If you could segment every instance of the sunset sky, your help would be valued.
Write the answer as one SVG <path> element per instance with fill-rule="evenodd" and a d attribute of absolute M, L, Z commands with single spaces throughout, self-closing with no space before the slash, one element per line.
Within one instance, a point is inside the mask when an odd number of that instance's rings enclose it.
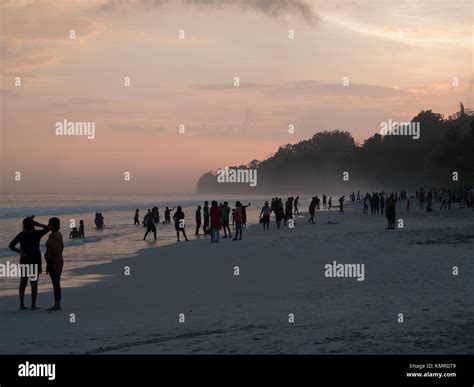
<path fill-rule="evenodd" d="M 1 24 L 1 192 L 193 192 L 199 175 L 206 171 L 265 158 L 281 145 L 308 138 L 318 131 L 339 129 L 350 131 L 359 142 L 378 131 L 382 120 L 409 120 L 421 110 L 429 109 L 446 115 L 453 114 L 461 101 L 472 109 L 472 1 L 415 1 L 218 0 L 44 0 L 0 0 Z M 64 120 L 96 122 L 96 138 L 55 136 L 55 122 Z M 131 171 L 131 182 L 123 181 L 123 171 Z M 21 171 L 22 179 L 19 183 L 13 178 L 16 171 Z M 295 124 L 295 134 L 288 134 L 288 124 Z M 240 87 L 233 86 L 234 77 L 240 77 Z M 179 124 L 185 124 L 185 134 L 178 133 Z M 131 87 L 124 86 L 124 77 L 130 77 Z M 287 38 L 289 29 L 294 30 L 294 39 Z M 15 86 L 15 77 L 21 77 L 21 86 Z M 343 77 L 349 77 L 349 86 L 343 86 Z M 70 40 L 70 30 L 75 30 L 76 38 Z M 179 30 L 184 30 L 185 39 L 179 39 Z M 458 86 L 453 85 L 454 76 L 459 80 Z"/>

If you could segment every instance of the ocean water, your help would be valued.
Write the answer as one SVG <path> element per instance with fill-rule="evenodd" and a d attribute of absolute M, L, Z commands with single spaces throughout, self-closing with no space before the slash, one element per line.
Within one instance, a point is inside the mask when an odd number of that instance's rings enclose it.
<path fill-rule="evenodd" d="M 22 230 L 22 221 L 25 216 L 35 215 L 36 221 L 45 224 L 52 215 L 61 219 L 61 230 L 65 243 L 64 259 L 65 263 L 64 277 L 66 281 L 70 278 L 70 283 L 64 286 L 73 286 L 72 279 L 77 283 L 86 283 L 86 277 L 82 282 L 75 276 L 68 276 L 71 270 L 97 264 L 109 262 L 113 260 L 132 256 L 139 250 L 148 247 L 176 243 L 176 234 L 173 223 L 164 225 L 160 223 L 157 227 L 158 242 L 154 242 L 153 235 L 148 235 L 147 241 L 141 240 L 146 230 L 142 225 L 133 226 L 134 209 L 140 209 L 140 222 L 149 208 L 159 206 L 161 220 L 164 220 L 164 209 L 167 205 L 171 208 L 181 205 L 185 214 L 186 230 L 189 239 L 194 239 L 195 221 L 194 211 L 199 203 L 202 207 L 205 200 L 228 201 L 231 209 L 237 200 L 241 200 L 244 204 L 251 202 L 252 206 L 247 209 L 248 225 L 256 223 L 262 206 L 267 197 L 239 197 L 222 195 L 178 194 L 168 195 L 138 194 L 0 194 L 0 264 L 18 262 L 20 256 L 8 249 L 9 242 Z M 18 285 L 18 278 L 0 278 L 0 296 L 16 293 Z M 69 239 L 69 225 L 72 218 L 78 226 L 80 220 L 84 220 L 86 239 Z M 95 229 L 94 220 L 96 212 L 103 212 L 105 228 L 101 230 Z M 42 238 L 41 249 L 43 253 L 47 236 Z"/>

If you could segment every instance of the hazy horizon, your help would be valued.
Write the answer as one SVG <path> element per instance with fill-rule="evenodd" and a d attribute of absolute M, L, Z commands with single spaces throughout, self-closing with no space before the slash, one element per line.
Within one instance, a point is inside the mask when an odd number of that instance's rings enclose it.
<path fill-rule="evenodd" d="M 389 120 L 408 121 L 421 111 L 431 109 L 446 116 L 456 112 L 461 100 L 467 109 L 472 107 L 472 3 L 468 1 L 336 1 L 332 2 L 296 0 L 279 1 L 235 0 L 224 2 L 204 0 L 160 1 L 136 0 L 65 1 L 3 0 L 1 4 L 1 145 L 2 175 L 0 192 L 127 193 L 194 193 L 198 177 L 207 171 L 266 158 L 284 144 L 298 142 L 324 130 L 348 130 L 356 140 L 362 141 L 377 132 L 381 122 Z M 64 121 L 95 122 L 95 139 L 79 136 L 56 136 L 55 123 Z M 123 173 L 131 172 L 131 181 L 124 181 Z M 295 125 L 295 134 L 288 134 L 289 124 Z M 14 179 L 15 171 L 21 172 L 21 182 Z M 185 134 L 178 133 L 179 125 L 185 125 Z M 124 77 L 130 77 L 130 86 L 124 86 Z M 239 77 L 240 85 L 234 87 L 234 77 Z M 294 30 L 294 39 L 288 39 L 289 30 Z M 21 77 L 21 86 L 15 86 L 16 78 Z M 343 86 L 343 78 L 348 77 L 349 85 Z M 75 39 L 70 39 L 70 30 L 75 31 Z"/>

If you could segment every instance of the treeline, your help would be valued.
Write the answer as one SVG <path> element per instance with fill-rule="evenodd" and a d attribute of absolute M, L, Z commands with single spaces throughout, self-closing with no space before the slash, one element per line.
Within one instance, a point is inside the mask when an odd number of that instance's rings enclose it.
<path fill-rule="evenodd" d="M 466 113 L 461 103 L 460 111 L 446 119 L 440 114 L 434 113 L 430 110 L 421 112 L 410 122 L 419 123 L 420 133 L 419 140 L 407 135 L 385 135 L 375 134 L 362 144 L 357 144 L 350 133 L 336 130 L 317 133 L 310 139 L 292 145 L 288 144 L 280 147 L 274 155 L 263 161 L 255 160 L 246 165 L 234 166 L 230 168 L 256 168 L 258 172 L 258 183 L 255 188 L 243 183 L 229 184 L 217 183 L 217 171 L 210 171 L 201 176 L 197 185 L 197 192 L 260 194 L 286 193 L 291 194 L 299 193 L 336 192 L 362 191 L 411 189 L 434 186 L 453 187 L 464 185 L 474 186 L 474 124 L 472 112 Z M 453 172 L 458 172 L 459 181 L 453 181 Z M 343 181 L 343 172 L 348 172 L 349 180 Z"/>

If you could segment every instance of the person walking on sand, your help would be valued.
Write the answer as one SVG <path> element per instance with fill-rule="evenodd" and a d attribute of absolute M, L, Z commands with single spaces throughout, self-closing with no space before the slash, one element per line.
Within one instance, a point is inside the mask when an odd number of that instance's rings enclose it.
<path fill-rule="evenodd" d="M 25 310 L 29 308 L 24 303 L 24 298 L 28 279 L 30 279 L 31 293 L 31 310 L 36 310 L 40 309 L 36 305 L 38 289 L 38 282 L 39 276 L 42 272 L 42 259 L 39 245 L 42 237 L 50 231 L 48 226 L 39 223 L 34 220 L 34 216 L 28 217 L 23 220 L 23 231 L 18 234 L 9 244 L 9 249 L 19 254 L 20 254 L 20 264 L 27 265 L 35 271 L 37 275 L 33 275 L 30 271 L 29 275 L 24 275 L 27 273 L 21 273 L 19 290 L 20 310 Z M 35 227 L 40 227 L 42 230 L 36 230 Z M 19 249 L 15 246 L 20 245 Z"/>
<path fill-rule="evenodd" d="M 298 211 L 299 201 L 299 196 L 297 196 L 294 202 L 294 213 L 295 215 L 299 215 L 299 209 Z"/>
<path fill-rule="evenodd" d="M 314 220 L 316 205 L 316 199 L 317 198 L 313 197 L 310 203 L 309 207 L 309 211 L 310 217 L 308 221 L 308 223 L 313 224 L 315 224 Z"/>
<path fill-rule="evenodd" d="M 195 213 L 196 228 L 195 233 L 196 236 L 199 236 L 199 232 L 201 225 L 201 207 L 202 206 L 198 205 L 196 210 Z"/>
<path fill-rule="evenodd" d="M 209 210 L 208 201 L 205 201 L 203 209 L 204 223 L 203 227 L 204 233 L 205 235 L 209 234 Z"/>
<path fill-rule="evenodd" d="M 395 210 L 396 202 L 395 202 L 393 194 L 391 194 L 386 200 L 386 212 L 385 210 L 387 221 L 387 228 L 385 229 L 391 230 L 395 229 L 395 221 L 396 215 Z"/>
<path fill-rule="evenodd" d="M 339 214 L 343 214 L 344 213 L 343 209 L 345 197 L 344 195 L 339 198 Z"/>
<path fill-rule="evenodd" d="M 222 223 L 224 231 L 224 237 L 222 238 L 230 238 L 232 237 L 229 224 L 230 222 L 230 212 L 231 210 L 229 206 L 227 201 L 225 201 L 224 204 L 221 209 L 221 213 Z"/>
<path fill-rule="evenodd" d="M 173 217 L 173 219 L 175 223 L 175 227 L 177 234 L 177 241 L 180 242 L 180 232 L 182 233 L 186 241 L 190 241 L 189 240 L 186 235 L 185 228 L 185 220 L 184 222 L 185 215 L 183 211 L 181 206 L 178 206 L 175 213 Z"/>
<path fill-rule="evenodd" d="M 138 225 L 140 224 L 139 221 L 139 209 L 136 209 L 133 220 L 134 220 L 134 225 Z"/>
<path fill-rule="evenodd" d="M 330 196 L 328 200 L 328 210 L 331 210 L 332 206 L 332 196 Z"/>
<path fill-rule="evenodd" d="M 235 228 L 235 236 L 232 241 L 238 240 L 236 239 L 242 240 L 242 205 L 238 200 L 235 205 L 236 206 L 234 214 Z"/>
<path fill-rule="evenodd" d="M 382 215 L 384 215 L 384 211 L 385 203 L 384 193 L 382 191 L 379 195 L 380 210 Z"/>
<path fill-rule="evenodd" d="M 285 216 L 284 225 L 286 225 L 286 222 L 291 219 L 293 219 L 293 198 L 291 197 L 289 197 L 285 203 Z"/>
<path fill-rule="evenodd" d="M 145 234 L 143 238 L 143 240 L 146 240 L 147 235 L 151 232 L 153 233 L 155 242 L 157 239 L 157 232 L 154 220 L 153 212 L 150 210 L 148 210 L 148 212 L 146 216 L 145 217 L 145 222 L 147 229 Z"/>
<path fill-rule="evenodd" d="M 285 214 L 283 206 L 282 200 L 283 199 L 279 198 L 276 200 L 275 211 L 275 217 L 277 228 L 278 229 L 280 229 L 282 221 L 283 219 L 283 222 L 285 218 Z"/>
<path fill-rule="evenodd" d="M 261 210 L 260 217 L 262 219 L 263 229 L 264 231 L 265 229 L 269 230 L 270 218 L 270 217 L 272 210 L 269 206 L 269 205 L 268 201 L 265 201 L 264 205 Z"/>
<path fill-rule="evenodd" d="M 210 214 L 211 228 L 211 243 L 215 243 L 219 242 L 219 234 L 221 227 L 221 212 L 216 201 L 215 200 L 211 202 Z"/>
<path fill-rule="evenodd" d="M 54 303 L 53 307 L 49 308 L 48 311 L 57 311 L 61 310 L 61 291 L 60 278 L 62 274 L 63 266 L 63 255 L 62 255 L 64 247 L 62 235 L 60 231 L 60 221 L 58 217 L 54 217 L 49 220 L 48 226 L 51 232 L 46 243 L 46 251 L 44 255 L 46 263 L 46 273 L 49 274 L 53 286 L 54 294 Z"/>

